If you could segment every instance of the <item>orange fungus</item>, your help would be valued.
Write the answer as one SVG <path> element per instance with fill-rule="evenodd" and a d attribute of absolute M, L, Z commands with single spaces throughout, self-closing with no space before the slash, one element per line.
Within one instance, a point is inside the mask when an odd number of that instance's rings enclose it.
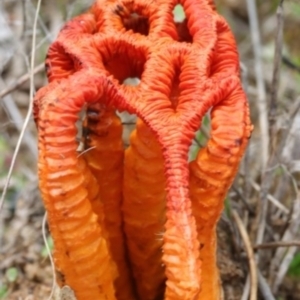
<path fill-rule="evenodd" d="M 39 136 L 39 176 L 41 193 L 48 215 L 49 224 L 55 247 L 54 256 L 59 286 L 69 285 L 73 289 L 78 300 L 112 299 L 125 300 L 220 300 L 220 281 L 216 264 L 216 224 L 222 211 L 224 198 L 233 180 L 252 130 L 247 102 L 239 79 L 239 60 L 233 36 L 226 22 L 216 11 L 212 0 L 97 0 L 88 12 L 68 22 L 50 48 L 46 60 L 46 67 L 49 84 L 38 91 L 35 98 L 34 114 Z M 202 119 L 206 113 L 210 113 L 211 127 L 210 138 L 192 162 L 188 162 L 189 149 L 196 132 L 201 127 Z M 122 125 L 116 111 L 126 111 L 137 116 L 137 125 L 130 138 L 130 145 L 125 151 L 122 140 Z M 82 152 L 78 152 L 77 123 L 82 112 L 85 116 L 82 127 Z M 186 19 L 181 22 L 174 21 L 173 11 L 176 4 L 182 4 Z M 137 87 L 123 84 L 124 80 L 133 77 L 141 79 Z"/>

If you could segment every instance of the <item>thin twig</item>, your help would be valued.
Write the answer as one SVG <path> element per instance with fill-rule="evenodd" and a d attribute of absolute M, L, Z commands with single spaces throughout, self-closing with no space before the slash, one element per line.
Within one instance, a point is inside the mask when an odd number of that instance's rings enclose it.
<path fill-rule="evenodd" d="M 268 141 L 266 144 L 262 144 L 263 152 L 263 157 L 267 150 L 267 161 L 263 164 L 262 181 L 261 188 L 259 196 L 260 199 L 258 209 L 259 207 L 258 219 L 258 227 L 256 241 L 259 244 L 263 242 L 267 219 L 268 205 L 267 194 L 272 181 L 272 173 L 270 170 L 274 165 L 276 160 L 275 151 L 275 140 L 277 128 L 276 127 L 277 98 L 277 87 L 274 86 L 272 92 L 271 101 L 271 105 L 269 119 L 271 120 L 270 124 L 272 133 L 268 138 Z M 255 56 L 259 56 L 260 52 L 258 52 L 260 45 L 259 41 L 258 26 L 256 11 L 255 1 L 251 0 L 247 0 L 248 9 L 250 20 L 250 27 L 252 23 L 253 39 L 252 38 L 253 43 L 254 51 Z M 279 67 L 280 61 L 279 57 L 282 55 L 277 53 L 282 49 L 276 44 L 274 64 L 273 79 L 272 84 L 278 84 L 279 80 Z M 264 87 L 260 81 L 263 80 L 262 75 L 258 73 L 262 71 L 259 58 L 255 58 L 256 69 L 256 74 L 258 89 Z M 256 254 L 257 261 L 259 262 L 259 251 Z M 269 140 L 271 140 L 270 155 L 268 151 L 270 145 Z M 265 91 L 260 95 L 265 97 Z M 261 127 L 262 137 L 264 133 Z M 276 37 L 280 36 L 278 33 Z M 253 18 L 251 23 L 251 17 Z"/>
<path fill-rule="evenodd" d="M 300 200 L 299 195 L 298 185 L 297 181 L 293 175 L 284 164 L 280 164 L 282 169 L 291 181 L 295 194 L 296 200 L 295 200 L 291 210 L 290 211 L 289 216 L 284 227 L 284 231 L 285 232 L 289 230 L 289 229 L 297 218 L 299 217 L 300 219 L 300 206 L 296 203 L 299 203 Z M 281 236 L 284 236 L 284 234 L 283 232 L 283 235 Z"/>
<path fill-rule="evenodd" d="M 253 249 L 251 245 L 250 239 L 241 219 L 240 218 L 238 214 L 234 209 L 232 212 L 232 216 L 238 228 L 240 234 L 244 243 L 246 251 L 248 258 L 250 273 L 250 300 L 256 300 L 257 298 L 257 272 L 255 259 Z"/>
<path fill-rule="evenodd" d="M 4 89 L 0 92 L 0 99 L 4 97 L 12 92 L 17 88 L 22 85 L 30 79 L 30 72 L 25 74 L 24 74 L 18 78 L 15 82 L 8 87 Z M 43 71 L 44 71 L 44 63 L 41 63 L 41 64 L 35 67 L 33 71 L 34 76 L 35 75 Z"/>
<path fill-rule="evenodd" d="M 256 243 L 260 245 L 263 241 L 267 221 L 268 207 L 267 195 L 272 182 L 272 174 L 274 173 L 269 170 L 274 166 L 281 156 L 287 139 L 288 134 L 281 139 L 280 143 L 275 143 L 277 131 L 275 120 L 277 111 L 277 87 L 279 83 L 280 75 L 279 71 L 280 67 L 281 59 L 282 45 L 278 45 L 282 43 L 283 17 L 282 8 L 283 0 L 280 0 L 277 13 L 278 21 L 277 31 L 276 38 L 276 44 L 273 75 L 272 86 L 271 104 L 271 108 L 270 118 L 274 119 L 271 123 L 271 141 L 270 154 L 267 165 L 263 172 L 260 196 L 259 214 L 258 215 L 259 226 L 257 232 Z M 259 250 L 256 254 L 257 262 L 259 262 Z M 288 127 L 290 128 L 294 120 L 293 118 Z M 252 1 L 253 3 L 256 1 Z"/>
<path fill-rule="evenodd" d="M 297 240 L 293 241 L 284 241 L 272 242 L 261 244 L 256 245 L 252 248 L 257 249 L 268 249 L 272 248 L 287 247 L 295 246 L 300 247 L 300 241 L 296 241 Z"/>
<path fill-rule="evenodd" d="M 267 199 L 269 199 L 268 192 L 272 182 L 272 176 L 273 172 L 272 171 L 276 163 L 276 162 L 280 161 L 281 156 L 291 129 L 293 125 L 296 115 L 300 108 L 300 101 L 297 100 L 295 104 L 290 111 L 289 116 L 289 121 L 286 128 L 282 131 L 282 138 L 278 145 L 276 149 L 274 149 L 272 154 L 270 157 L 262 179 L 262 183 L 260 189 L 260 212 L 258 216 L 258 229 L 257 233 L 256 244 L 260 244 L 263 243 L 263 239 L 266 226 L 266 222 L 268 210 L 268 203 Z M 259 261 L 259 251 L 256 253 L 257 261 Z M 279 202 L 277 202 L 277 206 L 279 207 Z"/>
<path fill-rule="evenodd" d="M 253 46 L 254 58 L 255 72 L 256 76 L 257 94 L 257 105 L 259 116 L 259 124 L 261 135 L 262 163 L 262 169 L 264 170 L 267 164 L 268 158 L 269 134 L 268 123 L 267 106 L 266 93 L 263 74 L 263 70 L 261 58 L 261 54 L 262 52 L 261 47 L 260 34 L 257 13 L 256 2 L 253 0 L 246 0 L 250 26 L 251 36 Z"/>
<path fill-rule="evenodd" d="M 46 229 L 47 217 L 47 213 L 46 211 L 43 218 L 42 227 L 42 234 L 43 238 L 47 253 L 49 257 L 51 266 L 53 279 L 51 291 L 50 295 L 47 300 L 51 300 L 54 294 L 55 290 L 56 282 L 56 278 L 55 267 L 52 255 L 47 240 Z"/>
<path fill-rule="evenodd" d="M 272 81 L 270 89 L 270 98 L 269 113 L 270 135 L 270 151 L 272 152 L 276 145 L 276 138 L 277 128 L 276 124 L 277 116 L 277 105 L 278 89 L 280 78 L 280 70 L 282 54 L 283 38 L 283 26 L 284 22 L 283 13 L 283 0 L 281 0 L 278 6 L 277 11 L 277 26 L 275 42 L 275 48 L 274 59 L 273 72 Z"/>
<path fill-rule="evenodd" d="M 250 287 L 250 280 L 249 273 L 246 278 L 246 280 L 244 286 L 243 293 L 241 299 L 242 300 L 247 300 L 249 299 Z"/>
<path fill-rule="evenodd" d="M 270 288 L 266 280 L 258 269 L 257 271 L 258 273 L 258 283 L 259 289 L 265 300 L 275 300 L 275 297 L 274 297 Z"/>
<path fill-rule="evenodd" d="M 275 273 L 275 279 L 273 280 L 272 289 L 273 292 L 277 292 L 277 291 L 283 280 L 285 276 L 289 266 L 297 250 L 297 246 L 292 246 L 285 252 L 278 248 L 270 264 L 273 270 L 278 264 L 279 258 L 281 262 L 278 269 Z M 299 233 L 300 223 L 300 195 L 295 177 L 294 179 L 291 173 L 292 182 L 296 193 L 296 198 L 293 204 L 291 217 L 287 229 L 286 229 L 282 238 L 283 241 L 288 241 L 297 238 Z"/>
<path fill-rule="evenodd" d="M 244 201 L 248 204 L 249 196 L 251 191 L 251 187 L 250 180 L 251 176 L 247 173 L 250 168 L 250 147 L 247 147 L 244 157 L 242 161 L 241 168 L 243 174 L 247 174 L 248 175 L 243 175 L 244 182 L 243 187 L 243 193 L 242 193 Z M 241 75 L 243 88 L 247 96 L 248 101 L 249 101 L 249 97 L 248 96 L 249 92 L 248 90 L 249 86 L 248 77 L 248 70 L 246 66 L 241 61 L 240 63 Z"/>
<path fill-rule="evenodd" d="M 86 149 L 80 152 L 78 156 L 76 157 L 78 158 L 88 152 L 96 148 L 96 146 L 92 146 L 92 147 Z"/>
<path fill-rule="evenodd" d="M 289 215 L 289 210 L 278 200 L 273 196 L 271 194 L 267 194 L 267 198 L 270 202 L 284 213 L 287 215 L 288 213 Z M 253 188 L 258 192 L 260 192 L 261 188 L 257 183 L 252 180 L 250 181 Z"/>
<path fill-rule="evenodd" d="M 233 187 L 231 187 L 233 191 L 235 191 L 241 200 L 246 209 L 252 214 L 256 213 L 254 211 L 247 201 L 243 194 L 240 190 L 239 188 L 234 185 L 231 186 Z"/>
<path fill-rule="evenodd" d="M 23 127 L 24 121 L 23 115 L 22 114 L 19 108 L 13 99 L 11 95 L 6 95 L 3 99 L 3 106 L 6 112 L 6 113 L 11 121 L 15 126 L 19 132 L 21 132 Z M 36 140 L 32 133 L 30 131 L 26 131 L 23 139 L 24 143 L 30 151 L 32 155 L 35 161 L 37 157 L 37 153 Z M 0 86 L 2 85 L 2 81 L 0 78 Z"/>
<path fill-rule="evenodd" d="M 275 254 L 270 263 L 270 271 L 272 287 L 272 290 L 276 292 L 282 281 L 287 271 L 291 261 L 293 259 L 294 255 L 297 250 L 297 246 L 292 246 L 288 249 L 277 249 Z M 293 240 L 297 238 L 298 236 L 300 225 L 300 194 L 298 188 L 297 181 L 285 166 L 283 164 L 283 168 L 288 176 L 291 178 L 294 189 L 296 196 L 295 200 L 292 207 L 290 216 L 287 222 L 282 239 L 284 242 Z"/>
<path fill-rule="evenodd" d="M 276 273 L 275 280 L 272 286 L 272 291 L 275 293 L 277 293 L 279 288 L 282 283 L 284 278 L 293 259 L 297 250 L 297 247 L 289 247 L 282 260 L 279 268 L 277 272 Z"/>
<path fill-rule="evenodd" d="M 34 82 L 34 72 L 33 74 L 34 67 L 35 53 L 35 49 L 37 29 L 37 22 L 39 14 L 41 4 L 41 0 L 38 0 L 33 26 L 32 48 L 31 53 L 31 61 L 30 82 L 30 86 L 29 105 L 27 113 L 24 124 L 17 143 L 12 159 L 7 177 L 6 178 L 6 183 L 3 190 L 0 201 L 0 212 L 2 209 L 4 201 L 9 185 L 12 174 L 16 161 L 17 155 L 18 155 L 23 138 L 31 117 L 32 117 L 33 104 Z"/>
<path fill-rule="evenodd" d="M 43 32 L 45 37 L 47 38 L 49 43 L 52 43 L 53 41 L 51 32 L 49 32 L 48 28 L 43 19 L 38 15 L 37 23 Z M 31 11 L 33 15 L 36 11 L 36 9 L 32 1 L 29 1 L 29 7 L 28 7 Z"/>
<path fill-rule="evenodd" d="M 233 226 L 233 222 L 231 218 L 228 218 L 224 211 L 223 212 L 220 219 L 220 222 L 224 222 L 224 226 L 225 226 L 228 228 L 230 236 L 231 236 L 234 250 L 234 253 L 237 253 L 237 256 L 240 256 L 240 249 L 241 249 L 240 245 L 239 236 L 235 233 L 237 233 L 237 230 L 235 226 Z"/>

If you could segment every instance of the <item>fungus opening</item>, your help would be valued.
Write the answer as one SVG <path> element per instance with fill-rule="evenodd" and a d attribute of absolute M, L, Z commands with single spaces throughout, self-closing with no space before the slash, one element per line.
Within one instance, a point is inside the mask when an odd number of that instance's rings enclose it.
<path fill-rule="evenodd" d="M 120 117 L 123 127 L 123 132 L 122 136 L 124 148 L 128 148 L 130 144 L 130 136 L 136 126 L 137 117 L 136 114 L 131 114 L 126 111 L 121 112 L 117 111 L 117 115 Z M 128 77 L 123 81 L 123 85 L 130 86 L 134 86 L 132 87 L 139 85 L 140 82 L 140 78 L 136 77 Z"/>
<path fill-rule="evenodd" d="M 192 43 L 192 39 L 193 40 L 188 28 L 187 24 L 187 20 L 185 12 L 183 6 L 180 4 L 178 4 L 174 7 L 173 12 L 173 18 L 177 32 L 178 36 L 178 40 L 181 42 L 185 42 Z"/>
<path fill-rule="evenodd" d="M 103 63 L 105 68 L 112 76 L 118 80 L 120 84 L 123 84 L 126 79 L 131 78 L 141 78 L 146 60 L 146 56 L 143 49 L 137 49 L 134 45 L 130 44 L 124 44 L 124 42 L 121 42 L 117 44 L 111 44 L 107 45 L 108 49 L 105 53 L 102 53 L 103 59 Z"/>
<path fill-rule="evenodd" d="M 142 16 L 136 13 L 131 13 L 129 17 L 125 18 L 122 19 L 122 21 L 126 30 L 131 30 L 136 33 L 139 33 L 143 35 L 148 35 L 149 31 L 149 25 L 148 18 Z"/>
<path fill-rule="evenodd" d="M 54 43 L 50 48 L 47 55 L 45 66 L 46 72 L 50 82 L 58 79 L 67 78 L 74 73 L 80 69 L 81 69 L 81 65 L 80 61 L 65 51 L 64 47 L 58 43 Z"/>
<path fill-rule="evenodd" d="M 115 13 L 120 16 L 122 24 L 127 31 L 131 30 L 135 33 L 138 33 L 146 36 L 149 32 L 149 22 L 148 17 L 144 16 L 140 9 L 139 8 L 131 7 L 130 5 L 126 4 L 120 5 L 122 4 L 118 4 L 115 9 Z"/>

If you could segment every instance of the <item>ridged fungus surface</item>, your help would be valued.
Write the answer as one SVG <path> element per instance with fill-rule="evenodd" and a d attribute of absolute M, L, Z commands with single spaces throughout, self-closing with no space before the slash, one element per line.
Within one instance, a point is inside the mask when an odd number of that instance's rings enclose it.
<path fill-rule="evenodd" d="M 38 130 L 40 187 L 55 247 L 54 256 L 59 286 L 68 285 L 73 289 L 78 300 L 161 300 L 220 300 L 220 283 L 216 262 L 216 225 L 223 207 L 223 201 L 235 175 L 252 130 L 247 102 L 239 79 L 239 60 L 233 35 L 224 19 L 216 12 L 213 2 L 207 0 L 97 0 L 89 11 L 69 21 L 51 46 L 46 59 L 46 67 L 49 84 L 38 91 L 35 98 L 34 115 Z M 196 131 L 201 127 L 202 117 L 210 113 L 211 127 L 210 137 L 205 147 L 201 148 L 195 160 L 188 163 L 188 152 Z M 124 151 L 122 140 L 122 125 L 116 111 L 125 111 L 138 116 L 136 128 L 131 135 L 129 147 Z M 83 111 L 85 115 L 82 138 L 83 151 L 78 153 L 77 123 Z M 175 22 L 172 11 L 178 3 L 182 5 L 186 18 L 183 22 Z M 124 79 L 136 76 L 141 81 L 136 87 L 123 84 Z"/>

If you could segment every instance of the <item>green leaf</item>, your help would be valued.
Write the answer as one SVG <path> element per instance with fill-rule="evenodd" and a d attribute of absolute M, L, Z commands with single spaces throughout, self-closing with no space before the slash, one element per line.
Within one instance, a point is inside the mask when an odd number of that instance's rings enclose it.
<path fill-rule="evenodd" d="M 231 204 L 230 199 L 227 195 L 226 199 L 225 197 L 224 206 L 225 209 L 224 210 L 227 217 L 230 218 L 231 216 Z"/>
<path fill-rule="evenodd" d="M 15 282 L 18 276 L 18 272 L 17 268 L 13 267 L 10 267 L 12 268 L 7 269 L 5 275 L 8 281 L 12 283 L 13 282 Z"/>
<path fill-rule="evenodd" d="M 6 285 L 0 285 L 0 299 L 3 299 L 7 296 L 8 288 Z"/>
<path fill-rule="evenodd" d="M 50 235 L 47 239 L 47 243 L 50 250 L 51 251 L 52 251 L 54 246 L 52 237 Z M 42 257 L 47 258 L 48 256 L 48 252 L 46 246 L 44 246 L 41 252 Z"/>
<path fill-rule="evenodd" d="M 210 126 L 210 118 L 208 114 L 206 114 L 203 119 L 203 125 L 207 127 Z"/>
<path fill-rule="evenodd" d="M 300 14 L 300 4 L 296 2 L 292 2 L 292 1 L 289 3 L 290 7 L 290 11 L 294 17 L 299 18 Z"/>
<path fill-rule="evenodd" d="M 7 157 L 8 149 L 7 144 L 4 138 L 2 137 L 0 137 L 0 176 L 6 175 L 6 171 L 7 167 L 5 164 L 6 159 Z"/>
<path fill-rule="evenodd" d="M 291 262 L 288 270 L 288 275 L 295 277 L 300 278 L 300 253 L 297 253 Z"/>

